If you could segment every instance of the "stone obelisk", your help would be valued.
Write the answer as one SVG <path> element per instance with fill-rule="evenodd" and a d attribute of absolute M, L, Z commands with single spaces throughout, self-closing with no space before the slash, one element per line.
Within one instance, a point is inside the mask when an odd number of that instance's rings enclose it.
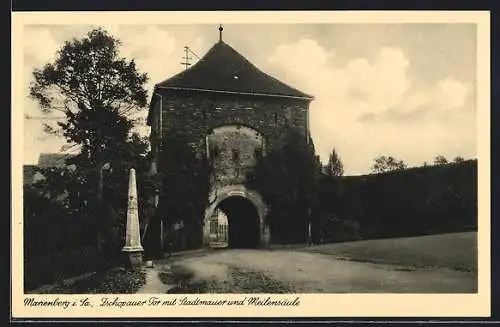
<path fill-rule="evenodd" d="M 128 203 L 127 215 L 126 236 L 125 244 L 122 251 L 125 254 L 126 266 L 130 268 L 134 268 L 142 265 L 144 249 L 141 244 L 140 233 L 137 197 L 137 190 L 135 169 L 131 168 L 129 178 Z"/>

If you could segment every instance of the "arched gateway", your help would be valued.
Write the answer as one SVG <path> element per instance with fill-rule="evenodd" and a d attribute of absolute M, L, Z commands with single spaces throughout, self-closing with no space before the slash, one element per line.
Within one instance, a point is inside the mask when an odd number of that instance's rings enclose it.
<path fill-rule="evenodd" d="M 183 133 L 198 155 L 208 157 L 211 166 L 210 197 L 203 221 L 203 246 L 210 245 L 210 219 L 218 211 L 223 212 L 227 218 L 228 245 L 234 247 L 251 247 L 264 246 L 271 241 L 269 229 L 265 224 L 266 204 L 258 193 L 245 187 L 245 174 L 252 168 L 259 157 L 280 146 L 283 135 L 291 128 L 300 131 L 310 143 L 309 128 L 309 105 L 313 97 L 293 88 L 261 71 L 230 46 L 223 41 L 221 32 L 219 41 L 196 63 L 184 71 L 156 85 L 152 97 L 147 122 L 151 129 L 152 164 L 150 173 L 155 174 L 157 169 L 161 141 L 173 131 Z M 199 235 L 184 235 L 184 237 L 195 237 L 199 240 Z"/>
<path fill-rule="evenodd" d="M 210 246 L 211 241 L 210 224 L 209 222 L 218 209 L 223 211 L 227 217 L 229 229 L 228 248 L 262 247 L 268 245 L 270 238 L 269 229 L 265 221 L 265 217 L 267 212 L 267 208 L 265 203 L 257 192 L 248 189 L 243 185 L 230 185 L 215 190 L 211 195 L 212 200 L 205 212 L 204 219 L 203 242 L 204 246 Z"/>

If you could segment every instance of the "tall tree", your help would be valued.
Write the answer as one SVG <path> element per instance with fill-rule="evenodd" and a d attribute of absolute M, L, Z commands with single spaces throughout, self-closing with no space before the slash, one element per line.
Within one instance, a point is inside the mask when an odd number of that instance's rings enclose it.
<path fill-rule="evenodd" d="M 136 113 L 145 108 L 147 103 L 147 92 L 144 87 L 148 77 L 138 71 L 134 61 L 119 57 L 120 41 L 101 28 L 90 31 L 84 38 L 67 41 L 57 53 L 56 59 L 33 71 L 34 81 L 30 86 L 30 96 L 38 101 L 43 112 L 59 111 L 64 114 L 65 119 L 57 123 L 57 127 L 46 125 L 46 130 L 64 136 L 68 144 L 80 146 L 80 154 L 71 159 L 78 169 L 87 174 L 81 186 L 92 190 L 93 198 L 85 199 L 94 210 L 93 214 L 96 218 L 96 230 L 101 231 L 106 223 L 105 219 L 104 194 L 109 202 L 115 200 L 118 207 L 122 207 L 126 200 L 127 170 L 132 166 L 137 167 L 146 150 L 148 141 L 131 132 L 135 121 L 130 118 L 131 114 Z M 110 193 L 105 192 L 104 179 L 119 183 L 120 187 L 107 188 Z M 77 188 L 68 191 L 80 192 Z M 106 168 L 111 168 L 106 176 Z M 98 240 L 99 247 L 102 242 Z"/>
<path fill-rule="evenodd" d="M 319 242 L 331 240 L 331 229 L 335 229 L 336 232 L 340 230 L 336 227 L 331 227 L 331 222 L 341 215 L 340 208 L 341 210 L 343 180 L 340 177 L 344 175 L 343 165 L 335 149 L 333 149 L 329 157 L 328 163 L 323 168 L 323 173 L 319 180 L 318 203 L 317 209 L 315 215 L 314 241 Z"/>
<path fill-rule="evenodd" d="M 374 173 L 384 173 L 386 172 L 405 169 L 407 167 L 405 162 L 402 160 L 395 159 L 394 157 L 390 156 L 380 156 L 375 159 L 372 167 L 371 170 Z"/>
<path fill-rule="evenodd" d="M 335 177 L 342 176 L 343 176 L 344 172 L 343 165 L 340 158 L 335 149 L 333 149 L 329 157 L 329 161 L 325 167 L 325 173 L 329 176 Z"/>
<path fill-rule="evenodd" d="M 258 161 L 252 172 L 247 175 L 246 183 L 248 187 L 257 190 L 263 197 L 269 208 L 266 219 L 270 226 L 273 242 L 294 243 L 307 241 L 307 226 L 312 220 L 317 203 L 318 183 L 321 168 L 312 147 L 300 132 L 292 130 L 283 136 L 283 146 L 279 147 L 268 153 Z"/>

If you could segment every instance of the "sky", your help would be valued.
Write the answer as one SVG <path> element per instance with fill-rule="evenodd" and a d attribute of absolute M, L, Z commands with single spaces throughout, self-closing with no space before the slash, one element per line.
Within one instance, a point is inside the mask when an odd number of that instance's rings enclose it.
<path fill-rule="evenodd" d="M 468 159 L 476 157 L 476 25 L 459 23 L 437 24 L 433 23 L 411 24 L 341 24 L 224 24 L 223 40 L 260 69 L 278 79 L 315 97 L 310 106 L 310 127 L 317 155 L 325 162 L 334 148 L 343 162 L 346 175 L 369 174 L 374 159 L 380 155 L 392 156 L 406 162 L 409 167 L 431 163 L 438 154 L 451 159 L 458 156 Z M 139 70 L 148 74 L 150 78 L 146 86 L 150 97 L 154 85 L 183 70 L 184 46 L 188 46 L 200 57 L 219 40 L 218 25 L 103 25 L 104 29 L 122 41 L 119 55 L 136 61 Z M 97 25 L 26 25 L 23 31 L 23 49 L 24 87 L 27 99 L 24 105 L 25 114 L 35 118 L 43 116 L 37 103 L 28 98 L 33 69 L 53 61 L 57 51 L 67 39 L 82 37 Z M 65 140 L 44 134 L 41 119 L 24 119 L 24 164 L 35 164 L 41 152 L 60 152 Z M 144 124 L 136 129 L 144 135 L 149 135 L 149 128 Z M 135 117 L 144 117 L 148 114 L 145 110 Z M 63 152 L 71 153 L 75 148 Z"/>

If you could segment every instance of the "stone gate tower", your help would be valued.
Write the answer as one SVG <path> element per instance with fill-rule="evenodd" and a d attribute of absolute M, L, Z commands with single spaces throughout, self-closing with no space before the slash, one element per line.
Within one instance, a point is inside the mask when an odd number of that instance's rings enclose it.
<path fill-rule="evenodd" d="M 208 157 L 212 165 L 210 203 L 205 212 L 204 223 L 204 244 L 208 245 L 210 241 L 210 219 L 219 209 L 227 215 L 229 223 L 229 244 L 235 246 L 254 247 L 267 245 L 271 236 L 265 222 L 267 207 L 261 196 L 257 192 L 247 189 L 244 185 L 245 172 L 253 166 L 257 157 L 278 146 L 287 126 L 295 128 L 303 133 L 304 137 L 311 143 L 309 128 L 309 105 L 313 97 L 287 85 L 261 71 L 230 46 L 222 40 L 222 27 L 220 40 L 193 66 L 155 86 L 147 121 L 151 128 L 151 133 L 166 138 L 172 130 L 180 131 L 187 136 L 188 141 L 200 154 Z M 157 170 L 157 157 L 153 157 L 152 172 Z M 152 142 L 152 149 L 155 154 L 158 143 Z M 243 238 L 247 242 L 240 242 Z"/>

